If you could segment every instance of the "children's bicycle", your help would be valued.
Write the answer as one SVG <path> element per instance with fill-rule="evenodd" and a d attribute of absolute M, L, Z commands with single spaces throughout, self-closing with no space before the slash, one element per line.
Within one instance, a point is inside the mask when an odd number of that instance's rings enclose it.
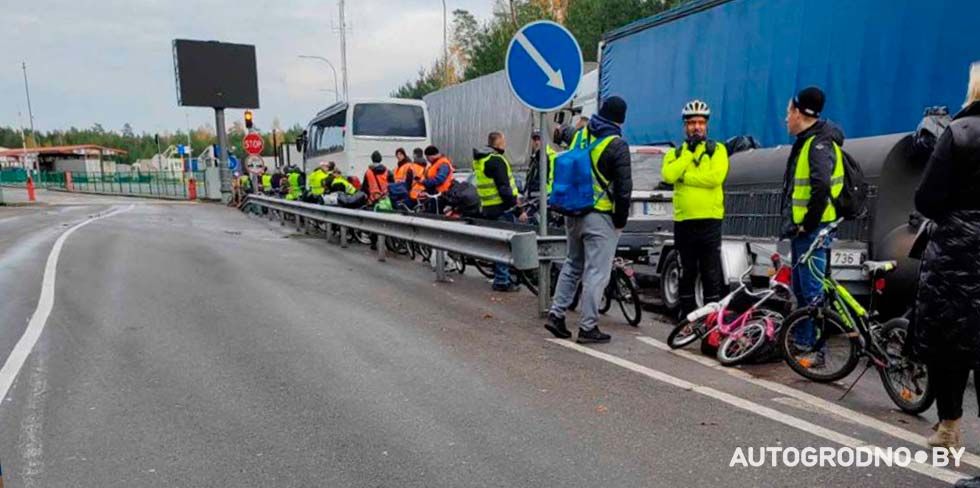
<path fill-rule="evenodd" d="M 746 361 L 761 350 L 766 343 L 775 341 L 791 302 L 790 277 L 789 267 L 783 266 L 781 257 L 777 254 L 772 256 L 773 266 L 777 271 L 771 279 L 768 289 L 752 290 L 747 280 L 752 270 L 751 265 L 740 278 L 740 287 L 718 302 L 710 303 L 691 313 L 668 335 L 668 345 L 674 349 L 684 347 L 715 332 L 722 336 L 716 355 L 720 363 L 730 366 Z"/>
<path fill-rule="evenodd" d="M 836 234 L 841 220 L 837 220 L 822 230 L 796 266 L 804 266 L 822 281 L 822 294 L 812 303 L 806 304 L 786 318 L 779 342 L 786 362 L 797 374 L 816 382 L 830 382 L 842 379 L 854 371 L 862 357 L 868 357 L 867 366 L 851 387 L 873 366 L 877 369 L 887 394 L 900 409 L 911 414 L 918 414 L 928 409 L 935 398 L 925 365 L 906 356 L 904 347 L 908 334 L 908 319 L 899 317 L 882 323 L 875 308 L 877 296 L 882 294 L 887 284 L 884 276 L 896 268 L 896 261 L 867 261 L 862 265 L 870 276 L 873 287 L 868 309 L 864 308 L 848 290 L 827 273 L 826 263 L 814 258 L 816 250 L 829 250 L 832 237 Z"/>

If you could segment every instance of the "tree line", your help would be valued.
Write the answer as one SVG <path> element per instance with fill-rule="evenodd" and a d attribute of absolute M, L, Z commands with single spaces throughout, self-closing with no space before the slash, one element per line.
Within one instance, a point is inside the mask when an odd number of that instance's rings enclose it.
<path fill-rule="evenodd" d="M 64 130 L 38 131 L 31 133 L 28 129 L 23 132 L 24 136 L 19 128 L 0 126 L 0 147 L 15 149 L 25 146 L 29 148 L 89 144 L 124 150 L 127 153 L 117 158 L 118 163 L 131 164 L 141 159 L 149 159 L 155 156 L 159 151 L 164 152 L 172 145 L 187 144 L 189 133 L 185 130 L 168 131 L 158 134 L 142 132 L 137 134 L 129 123 L 125 124 L 120 130 L 108 130 L 96 122 L 91 128 L 81 129 L 74 127 Z M 210 126 L 203 126 L 190 131 L 190 143 L 193 155 L 197 156 L 210 145 L 217 143 L 216 131 Z M 231 152 L 241 157 L 244 153 L 241 142 L 247 131 L 241 121 L 234 121 L 228 129 L 228 138 Z M 276 139 L 280 145 L 287 141 L 291 143 L 303 129 L 298 124 L 286 129 L 276 129 Z M 272 156 L 274 152 L 272 130 L 259 130 L 265 144 L 262 156 Z"/>
<path fill-rule="evenodd" d="M 406 82 L 391 93 L 392 97 L 421 99 L 425 95 L 450 85 L 469 80 L 504 69 L 505 56 L 510 40 L 521 26 L 537 20 L 551 20 L 566 26 L 582 47 L 584 62 L 597 61 L 598 45 L 602 34 L 633 22 L 662 12 L 690 0 L 496 0 L 491 18 L 481 25 L 469 11 L 460 8 L 452 12 L 452 27 L 448 60 L 441 53 L 428 68 L 422 66 L 414 79 Z"/>

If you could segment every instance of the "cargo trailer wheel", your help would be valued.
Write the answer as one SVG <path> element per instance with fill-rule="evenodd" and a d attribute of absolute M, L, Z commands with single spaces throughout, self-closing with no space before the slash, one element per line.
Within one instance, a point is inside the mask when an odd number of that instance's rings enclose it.
<path fill-rule="evenodd" d="M 674 313 L 680 308 L 680 298 L 679 285 L 681 273 L 680 254 L 675 250 L 671 250 L 667 255 L 664 267 L 661 276 L 661 280 L 660 287 L 664 306 L 669 313 Z"/>

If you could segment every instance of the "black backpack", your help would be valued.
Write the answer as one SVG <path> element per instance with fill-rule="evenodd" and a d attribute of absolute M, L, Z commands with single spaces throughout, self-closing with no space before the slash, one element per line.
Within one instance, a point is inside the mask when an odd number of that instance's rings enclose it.
<path fill-rule="evenodd" d="M 860 164 L 848 153 L 842 149 L 844 172 L 844 178 L 843 187 L 838 197 L 833 201 L 838 217 L 847 220 L 856 220 L 868 215 L 868 199 L 870 188 Z"/>

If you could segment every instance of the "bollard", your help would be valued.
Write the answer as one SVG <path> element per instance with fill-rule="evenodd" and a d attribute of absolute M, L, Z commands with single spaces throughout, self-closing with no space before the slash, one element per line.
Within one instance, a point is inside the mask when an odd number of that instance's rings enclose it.
<path fill-rule="evenodd" d="M 194 178 L 190 178 L 188 181 L 188 200 L 193 201 L 197 199 L 197 193 L 196 182 Z"/>
<path fill-rule="evenodd" d="M 27 194 L 28 192 L 28 198 L 31 203 L 36 201 L 35 189 L 32 177 L 28 176 L 26 184 Z"/>
<path fill-rule="evenodd" d="M 446 256 L 444 250 L 435 250 L 436 272 L 436 278 L 438 282 L 450 282 L 446 275 L 445 269 L 446 261 Z"/>
<path fill-rule="evenodd" d="M 386 237 L 383 235 L 378 235 L 376 244 L 377 248 L 377 253 L 378 261 L 382 262 L 386 262 Z"/>

